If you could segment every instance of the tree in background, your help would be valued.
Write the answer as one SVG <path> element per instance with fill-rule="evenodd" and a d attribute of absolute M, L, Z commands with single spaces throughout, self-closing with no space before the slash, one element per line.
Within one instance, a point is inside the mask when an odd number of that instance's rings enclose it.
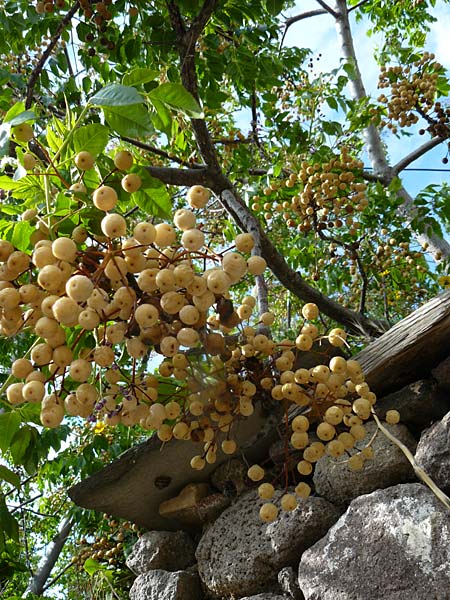
<path fill-rule="evenodd" d="M 449 87 L 446 70 L 427 48 L 427 27 L 433 22 L 430 7 L 442 8 L 447 2 L 336 1 L 334 7 L 318 0 L 316 9 L 295 14 L 294 3 L 268 0 L 246 3 L 186 0 L 161 2 L 1 2 L 1 124 L 0 290 L 3 378 L 0 430 L 2 492 L 0 496 L 0 583 L 10 598 L 25 591 L 52 596 L 53 584 L 64 585 L 66 598 L 106 592 L 120 598 L 124 546 L 134 538 L 128 528 L 79 512 L 68 504 L 64 490 L 155 430 L 163 441 L 188 437 L 206 443 L 193 468 L 215 461 L 219 434 L 226 433 L 222 451 L 230 454 L 236 449 L 230 432 L 234 419 L 253 414 L 253 396 L 313 408 L 332 456 L 343 454 L 335 429 L 348 415 L 335 402 L 348 375 L 350 396 L 363 381 L 356 365 L 336 361 L 314 375 L 291 375 L 298 352 L 308 351 L 326 329 L 329 342 L 350 354 L 449 284 L 447 228 L 450 217 L 448 186 L 431 183 L 414 198 L 402 184 L 402 171 L 438 146 L 447 165 L 450 108 L 446 104 Z M 324 27 L 334 22 L 341 52 L 331 73 L 318 72 L 314 55 L 306 48 L 285 46 L 285 35 L 296 26 Z M 353 15 L 384 36 L 376 57 L 380 66 L 378 97 L 368 95 L 349 24 Z M 405 156 L 393 165 L 388 154 L 393 135 L 408 140 L 413 131 L 425 136 L 422 145 L 405 144 Z M 298 421 L 295 442 L 307 455 L 299 472 L 308 475 L 315 456 L 305 440 L 304 421 Z M 353 417 L 370 419 L 371 391 L 359 389 L 362 399 Z M 196 374 L 209 382 L 207 398 L 197 386 Z M 77 552 L 74 543 L 84 536 L 85 548 Z M 55 539 L 47 554 L 42 547 Z"/>

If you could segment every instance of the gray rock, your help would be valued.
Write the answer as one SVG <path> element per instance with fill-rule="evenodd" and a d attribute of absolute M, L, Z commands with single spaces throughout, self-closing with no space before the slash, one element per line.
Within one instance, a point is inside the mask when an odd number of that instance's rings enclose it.
<path fill-rule="evenodd" d="M 299 585 L 307 600 L 450 600 L 450 513 L 426 486 L 416 483 L 399 485 L 357 498 L 352 502 L 347 511 L 331 529 L 326 536 L 303 554 L 299 567 Z"/>
<path fill-rule="evenodd" d="M 436 423 L 426 431 L 422 435 L 418 445 L 415 457 L 417 462 L 443 491 L 450 494 L 450 411 L 442 420 Z"/>
<path fill-rule="evenodd" d="M 450 355 L 441 362 L 431 371 L 432 375 L 437 382 L 439 386 L 446 391 L 450 393 Z"/>
<path fill-rule="evenodd" d="M 301 553 L 324 535 L 328 529 L 339 518 L 339 513 L 333 505 L 321 498 L 314 497 L 301 501 L 296 510 L 289 513 L 281 512 L 277 521 L 267 524 L 262 522 L 258 512 L 263 503 L 254 489 L 238 497 L 235 503 L 223 512 L 214 523 L 207 528 L 199 543 L 196 553 L 200 577 L 208 590 L 214 597 L 225 597 L 257 594 L 263 592 L 280 592 L 276 576 L 282 567 L 297 565 Z M 276 500 L 284 493 L 280 491 L 276 495 Z"/>
<path fill-rule="evenodd" d="M 259 594 L 250 596 L 246 596 L 245 598 L 241 598 L 241 600 L 287 600 L 286 596 L 272 593 L 263 593 Z"/>
<path fill-rule="evenodd" d="M 400 483 L 415 480 L 413 469 L 399 448 L 380 431 L 379 431 L 372 445 L 375 453 L 374 458 L 366 461 L 362 471 L 352 471 L 348 468 L 343 459 L 336 459 L 325 456 L 317 462 L 313 477 L 316 493 L 337 505 L 346 505 L 357 496 Z M 413 452 L 417 443 L 403 424 L 386 426 L 392 433 Z M 357 443 L 356 447 L 360 449 L 367 445 L 377 428 L 375 422 L 370 422 L 365 425 L 368 434 L 365 439 Z"/>
<path fill-rule="evenodd" d="M 292 567 L 284 567 L 278 574 L 278 580 L 281 590 L 287 595 L 290 600 L 304 600 L 304 596 L 299 587 L 298 582 L 297 576 Z"/>
<path fill-rule="evenodd" d="M 127 567 L 138 576 L 151 570 L 180 571 L 195 563 L 195 545 L 189 536 L 185 532 L 179 531 L 175 532 L 153 531 L 144 533 L 138 540 L 126 560 Z"/>
<path fill-rule="evenodd" d="M 203 600 L 203 595 L 199 578 L 196 573 L 184 571 L 170 572 L 162 570 L 154 570 L 138 576 L 130 590 L 130 600 Z"/>
<path fill-rule="evenodd" d="M 413 435 L 418 439 L 422 431 L 436 421 L 442 418 L 450 409 L 450 396 L 446 391 L 439 387 L 435 381 L 431 379 L 417 381 L 395 392 L 383 397 L 376 402 L 376 411 L 379 417 L 383 419 L 387 410 L 394 409 L 399 410 L 401 417 L 401 422 L 406 425 Z"/>

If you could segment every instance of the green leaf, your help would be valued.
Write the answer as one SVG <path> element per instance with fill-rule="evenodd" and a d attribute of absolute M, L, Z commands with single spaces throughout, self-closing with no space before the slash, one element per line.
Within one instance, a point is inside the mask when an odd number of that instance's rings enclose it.
<path fill-rule="evenodd" d="M 3 465 L 0 465 L 0 479 L 9 483 L 18 489 L 20 488 L 20 477 L 15 473 Z"/>
<path fill-rule="evenodd" d="M 3 413 L 0 413 L 0 451 L 5 452 L 9 449 L 11 441 L 16 433 L 19 429 L 21 421 L 20 416 L 15 412 L 7 412 Z"/>
<path fill-rule="evenodd" d="M 7 508 L 4 495 L 0 493 L 0 531 L 2 531 L 11 539 L 17 542 L 19 541 L 19 526 L 17 521 L 11 514 Z"/>
<path fill-rule="evenodd" d="M 137 91 L 134 87 L 126 86 L 119 84 L 109 84 L 100 90 L 90 99 L 89 104 L 97 106 L 128 106 L 136 104 L 141 104 L 144 102 L 144 98 Z"/>
<path fill-rule="evenodd" d="M 30 239 L 35 229 L 28 221 L 21 221 L 19 222 L 15 222 L 12 231 L 11 242 L 18 250 L 25 251 L 27 250 L 30 244 Z"/>
<path fill-rule="evenodd" d="M 134 106 L 124 108 L 122 107 L 111 107 L 103 109 L 105 119 L 113 130 L 115 130 L 119 135 L 138 138 L 150 135 L 154 132 L 149 113 L 143 105 L 132 105 Z"/>
<path fill-rule="evenodd" d="M 92 155 L 97 156 L 104 150 L 108 142 L 108 128 L 100 124 L 96 123 L 94 124 L 90 124 L 79 128 L 74 132 L 73 141 L 74 149 L 76 153 L 83 151 L 90 152 Z"/>
<path fill-rule="evenodd" d="M 10 124 L 2 124 L 0 127 L 0 158 L 9 155 L 10 131 Z"/>
<path fill-rule="evenodd" d="M 200 106 L 193 96 L 185 89 L 183 85 L 175 83 L 164 83 L 159 86 L 150 92 L 149 91 L 148 97 L 150 101 L 156 100 L 173 109 L 179 110 L 193 118 L 202 118 L 203 116 L 202 110 Z"/>
<path fill-rule="evenodd" d="M 150 176 L 144 168 L 132 169 L 142 178 L 142 186 L 138 191 L 131 194 L 132 201 L 137 204 L 144 213 L 149 216 L 156 216 L 164 218 L 169 217 L 172 211 L 172 203 L 168 192 L 165 185 L 157 179 Z"/>
<path fill-rule="evenodd" d="M 22 100 L 13 105 L 7 112 L 4 117 L 3 122 L 10 122 L 12 119 L 25 111 L 25 104 Z"/>
<path fill-rule="evenodd" d="M 8 123 L 12 126 L 16 126 L 28 121 L 37 119 L 37 118 L 33 111 L 25 111 L 9 120 Z"/>
<path fill-rule="evenodd" d="M 151 119 L 156 129 L 165 133 L 170 137 L 172 118 L 170 112 L 165 105 L 161 102 L 153 98 L 152 102 L 154 110 L 151 115 Z"/>
<path fill-rule="evenodd" d="M 266 0 L 266 6 L 268 11 L 271 15 L 275 16 L 280 13 L 284 5 L 284 0 Z"/>
<path fill-rule="evenodd" d="M 27 450 L 29 446 L 32 441 L 32 428 L 29 426 L 24 426 L 15 433 L 14 437 L 11 442 L 10 450 L 12 459 L 15 465 L 21 464 L 26 454 Z"/>
<path fill-rule="evenodd" d="M 83 565 L 84 570 L 92 577 L 96 572 L 101 571 L 105 571 L 106 567 L 102 565 L 97 561 L 91 558 L 87 558 Z"/>
<path fill-rule="evenodd" d="M 24 200 L 29 199 L 33 200 L 37 203 L 45 199 L 44 191 L 42 187 L 42 183 L 38 177 L 29 175 L 17 180 L 15 180 L 7 176 L 0 176 L 0 189 L 8 190 L 12 190 L 15 198 Z"/>
<path fill-rule="evenodd" d="M 154 80 L 158 75 L 158 71 L 153 69 L 137 67 L 125 74 L 122 79 L 122 84 L 126 86 L 134 86 L 146 83 Z"/>

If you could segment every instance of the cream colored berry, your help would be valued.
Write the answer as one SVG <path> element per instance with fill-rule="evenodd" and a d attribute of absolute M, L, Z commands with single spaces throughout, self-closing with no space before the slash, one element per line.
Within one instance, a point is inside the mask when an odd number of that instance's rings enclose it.
<path fill-rule="evenodd" d="M 278 516 L 278 509 L 275 504 L 271 503 L 266 503 L 261 506 L 260 511 L 260 516 L 261 520 L 268 523 L 272 522 L 276 520 Z"/>
<path fill-rule="evenodd" d="M 297 500 L 295 495 L 293 494 L 284 494 L 281 498 L 280 502 L 282 510 L 289 512 L 295 510 L 297 507 Z"/>
<path fill-rule="evenodd" d="M 73 275 L 66 283 L 66 292 L 68 296 L 77 302 L 84 302 L 89 298 L 93 291 L 94 287 L 92 281 L 87 277 L 83 275 Z"/>
<path fill-rule="evenodd" d="M 156 237 L 155 238 L 155 244 L 161 248 L 168 247 L 176 241 L 176 233 L 174 228 L 170 224 L 166 223 L 160 223 L 155 226 Z"/>
<path fill-rule="evenodd" d="M 309 335 L 305 334 L 301 334 L 295 339 L 296 346 L 299 350 L 306 351 L 310 350 L 312 347 L 313 343 L 313 339 Z"/>
<path fill-rule="evenodd" d="M 210 197 L 210 193 L 207 189 L 200 185 L 195 185 L 190 188 L 187 193 L 186 199 L 190 206 L 194 208 L 200 209 L 205 207 Z"/>
<path fill-rule="evenodd" d="M 293 448 L 298 449 L 305 449 L 309 442 L 309 437 L 307 433 L 305 432 L 294 432 L 291 436 L 290 441 Z"/>
<path fill-rule="evenodd" d="M 57 259 L 66 261 L 70 263 L 75 262 L 76 257 L 77 249 L 76 245 L 73 239 L 66 237 L 62 237 L 57 239 L 52 242 L 52 253 Z"/>
<path fill-rule="evenodd" d="M 77 302 L 71 298 L 67 297 L 61 297 L 56 300 L 52 305 L 52 314 L 59 323 L 68 327 L 72 327 L 78 323 L 78 317 L 81 310 Z"/>
<path fill-rule="evenodd" d="M 399 423 L 400 419 L 400 413 L 396 410 L 389 410 L 386 412 L 385 419 L 386 423 L 393 425 Z"/>
<path fill-rule="evenodd" d="M 258 494 L 261 499 L 268 500 L 273 498 L 275 491 L 275 489 L 273 485 L 269 483 L 262 483 L 258 488 Z"/>
<path fill-rule="evenodd" d="M 189 229 L 182 234 L 181 241 L 183 247 L 192 252 L 199 251 L 205 243 L 205 237 L 202 231 L 195 229 Z"/>
<path fill-rule="evenodd" d="M 113 209 L 117 205 L 118 197 L 116 191 L 111 187 L 106 185 L 102 185 L 94 191 L 93 196 L 93 202 L 95 207 L 102 211 L 108 211 Z"/>
<path fill-rule="evenodd" d="M 8 386 L 6 392 L 7 399 L 9 403 L 14 405 L 22 403 L 25 401 L 22 393 L 24 385 L 23 383 L 13 383 Z"/>
<path fill-rule="evenodd" d="M 95 161 L 94 156 L 90 152 L 86 151 L 80 151 L 75 157 L 74 161 L 77 168 L 83 171 L 89 170 L 94 167 Z"/>
<path fill-rule="evenodd" d="M 337 406 L 330 406 L 326 411 L 324 416 L 324 420 L 328 423 L 332 425 L 337 425 L 342 422 L 344 414 L 341 408 Z"/>
<path fill-rule="evenodd" d="M 255 464 L 250 467 L 247 472 L 249 479 L 256 482 L 261 480 L 264 478 L 265 472 L 263 468 L 258 465 Z"/>
<path fill-rule="evenodd" d="M 331 345 L 338 347 L 339 347 L 345 344 L 345 342 L 347 335 L 345 331 L 343 329 L 339 328 L 335 328 L 330 331 L 328 335 L 328 339 Z"/>
<path fill-rule="evenodd" d="M 127 225 L 126 221 L 121 215 L 117 214 L 109 214 L 102 219 L 101 223 L 101 227 L 102 231 L 107 237 L 111 238 L 115 238 L 122 237 L 126 235 Z"/>
<path fill-rule="evenodd" d="M 69 370 L 70 377 L 75 381 L 82 383 L 86 382 L 89 378 L 91 374 L 91 364 L 87 360 L 81 359 L 77 359 L 71 362 Z"/>
<path fill-rule="evenodd" d="M 250 257 L 247 261 L 247 266 L 248 270 L 251 274 L 256 276 L 263 274 L 267 266 L 267 264 L 264 258 L 260 256 L 255 255 Z"/>
<path fill-rule="evenodd" d="M 27 383 L 23 386 L 22 393 L 24 400 L 28 402 L 37 403 L 41 402 L 45 394 L 45 387 L 44 383 L 36 380 Z"/>
<path fill-rule="evenodd" d="M 195 228 L 196 224 L 196 216 L 191 210 L 187 209 L 178 209 L 175 213 L 173 218 L 175 226 L 180 230 L 184 231 Z"/>
<path fill-rule="evenodd" d="M 196 470 L 201 470 L 205 467 L 206 463 L 205 459 L 201 456 L 200 455 L 196 455 L 191 459 L 190 464 L 191 468 L 195 469 Z"/>
<path fill-rule="evenodd" d="M 114 164 L 118 170 L 124 171 L 130 169 L 133 164 L 133 157 L 130 151 L 122 150 L 117 152 L 114 156 Z"/>
<path fill-rule="evenodd" d="M 295 488 L 295 492 L 298 497 L 305 499 L 309 497 L 311 493 L 311 488 L 308 484 L 304 482 L 300 482 Z"/>
<path fill-rule="evenodd" d="M 140 176 L 134 173 L 129 173 L 122 178 L 121 183 L 122 188 L 129 193 L 133 193 L 139 190 L 142 184 L 142 180 Z"/>
<path fill-rule="evenodd" d="M 250 233 L 242 233 L 237 235 L 235 239 L 235 243 L 236 249 L 240 252 L 249 253 L 253 249 L 254 245 L 254 236 Z"/>
<path fill-rule="evenodd" d="M 24 379 L 27 375 L 33 371 L 33 367 L 31 363 L 28 359 L 24 358 L 19 358 L 12 363 L 11 370 L 12 375 L 20 379 Z"/>
<path fill-rule="evenodd" d="M 143 328 L 150 327 L 157 323 L 160 317 L 158 309 L 154 305 L 150 304 L 142 304 L 136 309 L 135 314 L 135 318 L 140 327 Z"/>
<path fill-rule="evenodd" d="M 305 460 L 301 460 L 297 465 L 297 469 L 300 474 L 306 476 L 311 474 L 313 470 L 313 465 L 309 462 Z"/>
<path fill-rule="evenodd" d="M 229 440 L 223 440 L 221 446 L 221 448 L 224 454 L 230 455 L 234 453 L 235 453 L 236 449 L 237 449 L 237 445 L 235 441 L 231 439 L 227 439 Z"/>
<path fill-rule="evenodd" d="M 313 320 L 318 318 L 319 314 L 319 310 L 316 304 L 312 303 L 307 303 L 302 307 L 302 311 L 301 311 L 304 318 L 308 320 Z"/>
<path fill-rule="evenodd" d="M 363 469 L 365 460 L 364 459 L 363 455 L 359 453 L 352 455 L 348 460 L 347 463 L 348 468 L 353 471 L 360 471 Z"/>

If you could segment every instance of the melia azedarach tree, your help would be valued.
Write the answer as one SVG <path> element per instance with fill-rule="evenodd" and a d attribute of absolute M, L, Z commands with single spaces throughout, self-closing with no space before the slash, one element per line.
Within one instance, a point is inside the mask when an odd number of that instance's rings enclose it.
<path fill-rule="evenodd" d="M 78 477 L 84 477 L 154 430 L 161 440 L 186 439 L 198 442 L 199 453 L 191 463 L 195 470 L 235 452 L 234 423 L 251 416 L 260 398 L 287 411 L 292 403 L 305 409 L 286 430 L 290 446 L 303 452 L 295 482 L 284 469 L 276 483 L 264 481 L 264 469 L 254 464 L 248 474 L 259 486 L 262 520 L 275 520 L 279 509 L 292 510 L 311 491 L 301 477 L 310 475 L 317 460 L 326 452 L 358 471 L 373 453 L 370 445 L 355 453 L 354 442 L 364 438 L 375 400 L 356 361 L 338 356 L 310 370 L 295 367 L 299 354 L 324 338 L 349 354 L 446 285 L 449 248 L 445 235 L 450 216 L 448 188 L 431 183 L 414 199 L 402 185 L 401 171 L 440 144 L 447 164 L 450 110 L 445 103 L 450 88 L 443 65 L 425 48 L 431 8 L 447 2 L 338 1 L 332 6 L 318 0 L 316 9 L 290 16 L 294 2 L 263 0 L 248 3 L 229 1 L 56 2 L 2 2 L 0 12 L 2 69 L 0 148 L 2 159 L 0 222 L 0 324 L 3 379 L 0 420 L 1 479 L 0 508 L 0 586 L 10 595 L 51 593 L 54 584 L 64 585 L 66 597 L 75 599 L 104 587 L 118 595 L 128 579 L 117 563 L 131 532 L 117 523 L 74 512 L 63 490 Z M 341 54 L 332 73 L 321 73 L 319 60 L 308 49 L 285 46 L 286 33 L 306 20 L 311 27 L 335 26 Z M 354 15 L 384 37 L 377 56 L 380 64 L 379 95 L 372 98 L 366 91 L 349 23 Z M 388 153 L 391 136 L 409 137 L 415 130 L 427 138 L 392 165 Z M 83 547 L 71 563 L 75 541 L 86 534 Z M 287 490 L 277 505 L 272 483 Z M 313 428 L 321 442 L 310 442 L 307 431 Z M 39 548 L 53 538 L 47 554 Z"/>

